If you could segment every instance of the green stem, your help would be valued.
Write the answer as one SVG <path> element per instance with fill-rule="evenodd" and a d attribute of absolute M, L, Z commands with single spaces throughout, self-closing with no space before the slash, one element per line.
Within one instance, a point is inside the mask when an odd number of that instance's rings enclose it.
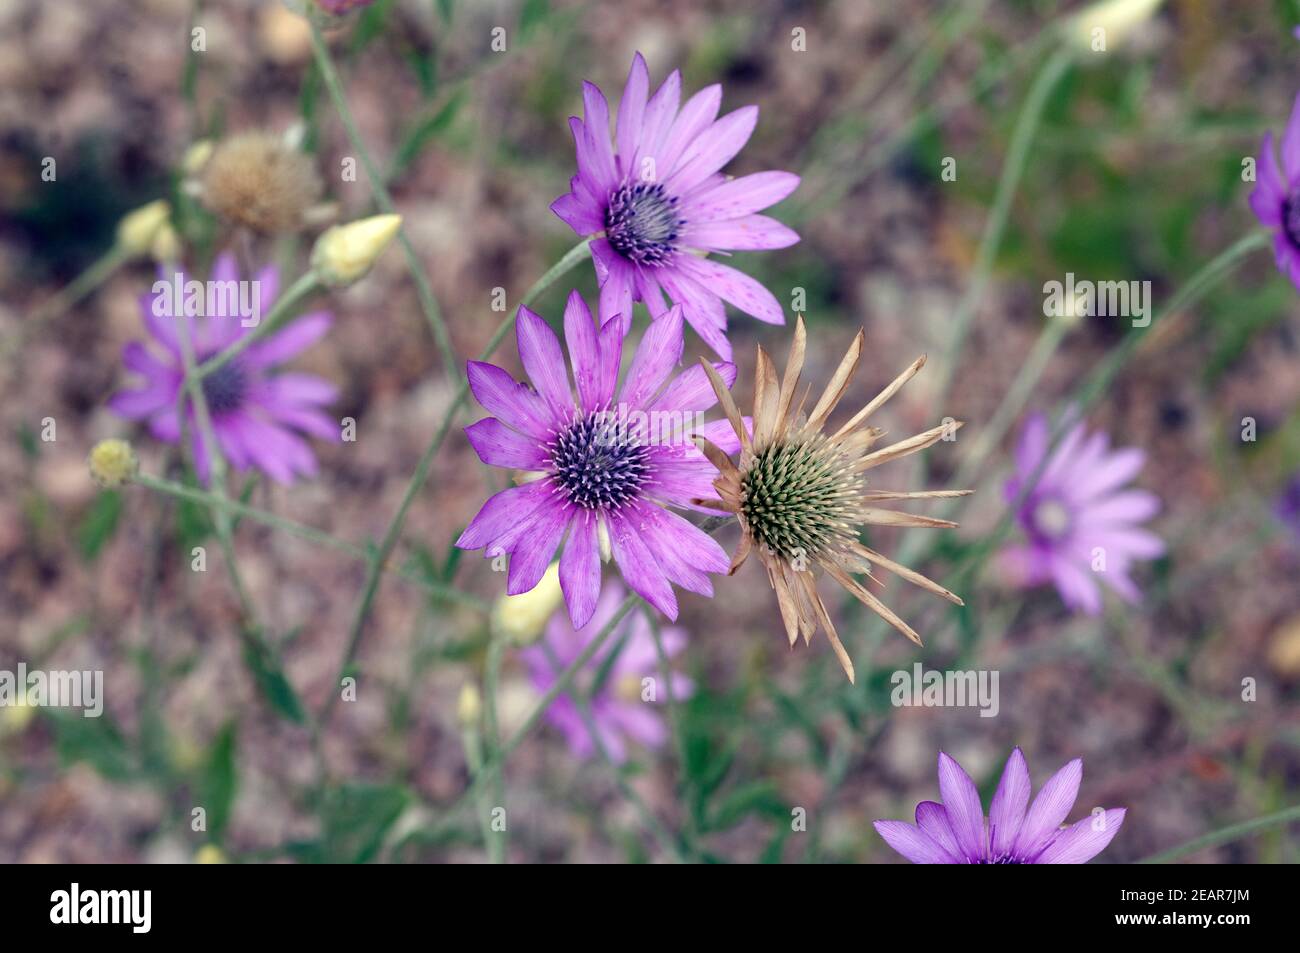
<path fill-rule="evenodd" d="M 359 560 L 369 561 L 370 555 L 365 547 L 341 539 L 315 527 L 292 521 L 233 499 L 146 474 L 137 474 L 133 481 L 149 489 L 180 499 L 184 499 L 211 508 L 220 508 L 235 517 L 245 518 L 323 546 L 329 547 Z M 463 605 L 486 615 L 491 608 L 481 599 L 453 588 L 428 581 L 415 572 L 393 567 L 385 567 L 384 571 L 390 572 L 422 588 L 437 598 Z"/>
<path fill-rule="evenodd" d="M 130 256 L 118 246 L 114 246 L 68 284 L 36 307 L 0 347 L 0 360 L 6 360 L 12 355 L 20 351 L 23 345 L 46 324 L 61 316 L 99 287 L 123 265 L 130 260 Z"/>
<path fill-rule="evenodd" d="M 383 212 L 396 215 L 396 210 L 382 174 L 373 160 L 356 123 L 347 101 L 340 79 L 317 22 L 311 21 L 311 39 L 314 57 L 329 95 L 341 120 L 352 147 L 356 151 L 368 178 L 374 201 Z M 450 335 L 427 273 L 404 228 L 398 234 L 398 239 L 415 285 L 422 310 L 441 354 L 448 380 L 460 375 Z"/>
<path fill-rule="evenodd" d="M 469 800 L 474 798 L 487 777 L 512 754 L 538 724 L 547 709 L 559 695 L 569 691 L 575 676 L 599 652 L 622 621 L 641 599 L 638 595 L 628 595 L 610 619 L 580 653 L 560 674 L 531 710 L 524 722 L 510 735 L 480 772 L 474 776 L 466 790 L 445 812 L 446 817 L 435 833 L 439 833 Z"/>
<path fill-rule="evenodd" d="M 492 757 L 492 797 L 495 802 L 494 807 L 505 809 L 506 795 L 504 777 L 504 758 L 496 758 L 501 742 L 497 702 L 501 669 L 505 646 L 505 636 L 495 631 L 490 638 L 487 655 L 484 688 L 486 738 Z M 503 830 L 487 842 L 489 861 L 496 864 L 504 863 L 507 847 L 507 833 Z"/>
<path fill-rule="evenodd" d="M 1176 847 L 1140 860 L 1141 864 L 1163 864 L 1188 854 L 1243 838 L 1260 830 L 1279 825 L 1300 821 L 1300 804 L 1286 809 L 1223 828 L 1196 838 Z"/>
<path fill-rule="evenodd" d="M 360 600 L 352 619 L 339 671 L 340 679 L 357 657 L 367 618 L 377 593 L 380 568 L 395 546 L 410 507 L 428 479 L 433 461 L 441 448 L 469 394 L 468 382 L 463 380 L 424 454 L 420 459 L 396 511 L 371 559 Z M 584 239 L 541 277 L 526 293 L 521 303 L 527 306 L 560 277 L 590 255 L 589 240 Z M 488 360 L 514 325 L 517 312 L 504 319 L 478 359 Z M 335 692 L 328 696 L 321 718 L 322 723 L 327 722 L 335 703 Z"/>
<path fill-rule="evenodd" d="M 937 393 L 938 403 L 942 406 L 952 386 L 958 360 L 966 341 L 977 310 L 989 282 L 998 250 L 1001 246 L 1014 197 L 1026 166 L 1030 150 L 1049 97 L 1071 63 L 1070 55 L 1058 49 L 1044 64 L 1034 79 L 1015 124 L 993 202 L 978 250 L 973 275 L 952 322 L 951 335 Z"/>
<path fill-rule="evenodd" d="M 320 288 L 321 284 L 315 271 L 308 271 L 297 279 L 283 294 L 279 296 L 268 313 L 251 332 L 239 338 L 224 350 L 205 361 L 197 370 L 197 375 L 200 380 L 212 374 L 284 324 L 292 314 L 295 307 L 301 300 Z"/>

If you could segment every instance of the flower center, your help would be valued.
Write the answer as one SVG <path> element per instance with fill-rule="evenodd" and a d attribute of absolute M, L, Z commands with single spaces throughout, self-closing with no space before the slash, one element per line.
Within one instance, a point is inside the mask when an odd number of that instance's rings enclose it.
<path fill-rule="evenodd" d="M 1071 518 L 1069 510 L 1063 502 L 1054 498 L 1048 498 L 1039 502 L 1033 510 L 1033 523 L 1038 532 L 1049 540 L 1056 540 L 1062 538 L 1068 533 L 1071 523 Z"/>
<path fill-rule="evenodd" d="M 861 480 L 850 471 L 847 460 L 820 435 L 812 438 L 770 445 L 759 452 L 741 480 L 741 512 L 755 539 L 783 558 L 790 559 L 814 556 L 846 537 L 855 537 L 851 527 L 856 521 L 857 500 L 861 492 Z"/>
<path fill-rule="evenodd" d="M 1282 215 L 1282 226 L 1288 238 L 1294 247 L 1300 248 L 1300 189 L 1296 189 L 1283 204 Z"/>
<path fill-rule="evenodd" d="M 210 414 L 216 415 L 233 411 L 242 405 L 246 395 L 248 382 L 244 370 L 237 360 L 231 360 L 212 373 L 202 378 L 202 391 Z"/>
<path fill-rule="evenodd" d="M 602 411 L 595 411 L 570 426 L 556 437 L 550 448 L 554 480 L 571 502 L 589 509 L 616 508 L 637 497 L 649 471 L 647 452 L 613 417 Z"/>
<path fill-rule="evenodd" d="M 667 195 L 662 185 L 641 182 L 621 186 L 610 197 L 605 213 L 605 231 L 609 243 L 620 255 L 639 264 L 657 266 L 666 261 L 676 250 L 675 243 L 683 223 L 676 212 L 677 199 Z"/>

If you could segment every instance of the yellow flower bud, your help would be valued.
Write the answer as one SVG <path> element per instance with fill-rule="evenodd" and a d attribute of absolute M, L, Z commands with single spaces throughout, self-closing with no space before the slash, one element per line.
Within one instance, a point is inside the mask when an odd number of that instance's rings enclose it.
<path fill-rule="evenodd" d="M 16 735 L 22 733 L 35 716 L 35 708 L 27 703 L 25 692 L 20 692 L 18 698 L 11 704 L 4 707 L 0 713 L 0 734 L 11 734 Z"/>
<path fill-rule="evenodd" d="M 159 199 L 138 208 L 124 216 L 118 225 L 117 234 L 117 247 L 131 256 L 143 256 L 149 254 L 154 241 L 160 229 L 169 223 L 171 207 L 167 201 Z"/>
<path fill-rule="evenodd" d="M 156 234 L 150 249 L 151 256 L 155 262 L 162 264 L 170 264 L 179 261 L 182 253 L 182 247 L 180 237 L 170 222 L 165 222 Z"/>
<path fill-rule="evenodd" d="M 467 682 L 462 686 L 457 705 L 457 718 L 462 727 L 467 728 L 478 726 L 482 713 L 482 706 L 480 693 L 474 684 Z"/>
<path fill-rule="evenodd" d="M 226 857 L 221 849 L 215 845 L 211 844 L 207 844 L 199 848 L 194 855 L 194 862 L 197 864 L 225 864 L 228 862 Z"/>
<path fill-rule="evenodd" d="M 541 637 L 546 624 L 562 602 L 563 596 L 560 584 L 558 563 L 553 562 L 534 589 L 517 595 L 500 597 L 493 606 L 491 622 L 493 631 L 508 638 L 517 645 L 530 645 Z"/>
<path fill-rule="evenodd" d="M 1155 14 L 1164 0 L 1102 0 L 1084 9 L 1064 23 L 1066 41 L 1079 52 L 1090 53 L 1104 53 L 1121 45 Z"/>
<path fill-rule="evenodd" d="M 366 274 L 383 251 L 399 232 L 402 221 L 400 215 L 384 214 L 332 227 L 319 236 L 312 253 L 311 263 L 323 283 L 330 287 L 345 287 L 354 283 Z"/>
<path fill-rule="evenodd" d="M 92 477 L 104 488 L 114 488 L 120 486 L 135 476 L 138 468 L 138 459 L 130 443 L 120 439 L 106 439 L 96 444 L 90 454 L 88 461 Z"/>
<path fill-rule="evenodd" d="M 203 139 L 193 143 L 186 151 L 181 161 L 181 171 L 186 175 L 192 176 L 196 175 L 201 171 L 213 154 L 215 146 L 212 140 Z"/>

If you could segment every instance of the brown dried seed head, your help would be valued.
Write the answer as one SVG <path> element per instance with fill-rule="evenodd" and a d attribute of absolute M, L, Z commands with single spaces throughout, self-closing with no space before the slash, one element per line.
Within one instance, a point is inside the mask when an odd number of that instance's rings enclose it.
<path fill-rule="evenodd" d="M 220 144 L 204 168 L 202 180 L 204 204 L 219 217 L 264 234 L 284 233 L 301 227 L 304 213 L 321 197 L 322 185 L 309 157 L 286 145 L 280 137 L 263 131 L 238 134 Z"/>

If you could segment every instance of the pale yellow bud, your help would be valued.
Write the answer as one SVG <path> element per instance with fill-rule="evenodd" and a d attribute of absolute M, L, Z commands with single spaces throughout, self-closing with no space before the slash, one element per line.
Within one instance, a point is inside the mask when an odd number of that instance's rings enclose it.
<path fill-rule="evenodd" d="M 207 844 L 199 848 L 194 855 L 194 862 L 197 864 L 226 864 L 228 861 L 223 851 L 215 845 L 211 844 Z"/>
<path fill-rule="evenodd" d="M 491 623 L 494 632 L 504 636 L 517 645 L 529 645 L 540 638 L 547 623 L 563 601 L 563 596 L 560 584 L 558 563 L 553 562 L 534 589 L 517 595 L 500 597 L 493 606 Z"/>
<path fill-rule="evenodd" d="M 180 237 L 170 222 L 165 222 L 156 234 L 150 249 L 151 256 L 155 262 L 162 264 L 171 264 L 179 261 L 183 250 Z"/>
<path fill-rule="evenodd" d="M 1065 22 L 1064 32 L 1067 43 L 1079 52 L 1090 54 L 1102 54 L 1117 48 L 1127 41 L 1146 23 L 1152 18 L 1162 4 L 1164 0 L 1102 0 L 1085 8 Z"/>
<path fill-rule="evenodd" d="M 393 214 L 380 215 L 329 228 L 319 237 L 312 252 L 311 263 L 322 283 L 330 287 L 345 287 L 357 281 L 367 273 L 379 256 L 400 231 L 402 220 L 400 216 Z"/>
<path fill-rule="evenodd" d="M 457 705 L 457 718 L 462 727 L 467 728 L 475 727 L 479 724 L 482 713 L 482 705 L 480 693 L 474 684 L 467 682 L 463 686 L 460 692 Z"/>
<path fill-rule="evenodd" d="M 92 477 L 104 488 L 114 488 L 120 486 L 135 476 L 138 468 L 138 460 L 134 451 L 129 443 L 120 439 L 106 439 L 96 444 L 90 454 L 88 461 Z"/>
<path fill-rule="evenodd" d="M 197 175 L 201 171 L 213 154 L 215 146 L 211 140 L 204 139 L 193 143 L 186 151 L 181 162 L 181 169 L 184 174 L 191 176 Z"/>
<path fill-rule="evenodd" d="M 35 708 L 27 704 L 25 692 L 20 692 L 18 698 L 12 703 L 0 710 L 0 733 L 17 735 L 23 732 L 35 716 Z"/>
<path fill-rule="evenodd" d="M 118 226 L 116 239 L 118 248 L 130 256 L 143 256 L 149 254 L 154 241 L 160 229 L 169 223 L 171 207 L 167 201 L 159 199 L 138 208 L 123 217 Z"/>

